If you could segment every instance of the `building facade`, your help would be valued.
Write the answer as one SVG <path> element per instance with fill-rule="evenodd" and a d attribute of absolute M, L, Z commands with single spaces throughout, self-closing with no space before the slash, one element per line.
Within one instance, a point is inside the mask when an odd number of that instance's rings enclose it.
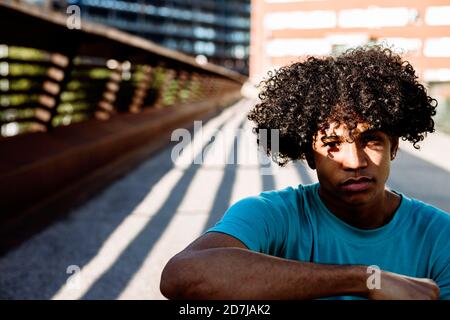
<path fill-rule="evenodd" d="M 309 55 L 319 55 L 337 54 L 349 48 L 370 43 L 382 43 L 404 54 L 405 58 L 413 65 L 422 81 L 426 82 L 431 94 L 439 100 L 438 116 L 446 118 L 447 125 L 450 121 L 450 0 L 422 0 L 418 1 L 402 0 L 252 0 L 250 77 L 256 82 L 260 81 L 269 70 L 303 59 Z"/>
<path fill-rule="evenodd" d="M 207 61 L 229 68 L 244 74 L 248 74 L 248 64 L 250 33 L 250 0 L 66 0 L 53 0 L 52 4 L 55 9 L 63 11 L 70 5 L 80 6 L 82 19 L 111 26 L 153 41 L 165 47 L 191 55 L 198 56 L 204 61 L 206 56 Z"/>

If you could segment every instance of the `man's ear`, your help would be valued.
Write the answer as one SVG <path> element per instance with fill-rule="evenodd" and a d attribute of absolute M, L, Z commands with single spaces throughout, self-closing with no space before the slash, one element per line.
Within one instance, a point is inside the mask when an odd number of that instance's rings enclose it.
<path fill-rule="evenodd" d="M 395 159 L 398 150 L 399 144 L 399 138 L 397 137 L 392 137 L 390 138 L 391 142 L 391 148 L 390 152 L 391 156 L 391 161 Z"/>
<path fill-rule="evenodd" d="M 305 156 L 309 167 L 314 170 L 315 169 L 316 169 L 315 161 L 312 153 L 307 153 Z"/>

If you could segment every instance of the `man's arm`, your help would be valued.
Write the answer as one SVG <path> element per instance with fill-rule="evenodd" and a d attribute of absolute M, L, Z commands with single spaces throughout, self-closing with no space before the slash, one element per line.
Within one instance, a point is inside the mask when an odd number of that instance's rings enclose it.
<path fill-rule="evenodd" d="M 439 289 L 431 280 L 405 277 L 394 273 L 382 272 L 382 288 L 371 290 L 367 288 L 366 281 L 368 276 L 366 266 L 351 266 L 318 264 L 289 260 L 250 251 L 242 242 L 230 236 L 221 233 L 211 232 L 202 236 L 185 249 L 170 260 L 163 271 L 161 281 L 161 291 L 168 299 L 311 299 L 323 297 L 343 295 L 350 295 L 366 297 L 373 299 L 436 299 L 439 295 Z"/>

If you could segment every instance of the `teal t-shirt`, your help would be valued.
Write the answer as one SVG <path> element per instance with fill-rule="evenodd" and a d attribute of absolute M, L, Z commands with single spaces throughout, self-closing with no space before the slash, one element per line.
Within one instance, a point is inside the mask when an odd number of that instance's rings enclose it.
<path fill-rule="evenodd" d="M 329 211 L 320 198 L 318 192 L 319 183 L 309 185 L 299 185 L 295 188 L 290 187 L 280 190 L 262 192 L 258 196 L 248 197 L 237 202 L 230 207 L 219 222 L 206 232 L 220 232 L 233 236 L 245 244 L 250 250 L 288 259 L 327 264 L 375 265 L 384 270 L 414 277 L 433 279 L 441 289 L 440 299 L 450 299 L 450 215 L 443 211 L 421 201 L 409 198 L 396 191 L 402 197 L 400 205 L 391 221 L 380 228 L 365 230 L 356 228 L 342 221 Z M 332 297 L 342 299 L 360 299 L 358 297 Z"/>

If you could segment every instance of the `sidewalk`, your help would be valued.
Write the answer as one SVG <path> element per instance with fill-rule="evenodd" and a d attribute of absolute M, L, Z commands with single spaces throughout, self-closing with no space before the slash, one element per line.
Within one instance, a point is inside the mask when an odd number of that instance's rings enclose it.
<path fill-rule="evenodd" d="M 410 142 L 406 141 L 400 141 L 400 149 L 410 154 L 420 158 L 424 160 L 449 172 L 450 172 L 450 135 L 442 132 L 437 131 L 433 133 L 428 135 L 423 141 L 419 143 L 420 149 L 416 150 Z"/>

